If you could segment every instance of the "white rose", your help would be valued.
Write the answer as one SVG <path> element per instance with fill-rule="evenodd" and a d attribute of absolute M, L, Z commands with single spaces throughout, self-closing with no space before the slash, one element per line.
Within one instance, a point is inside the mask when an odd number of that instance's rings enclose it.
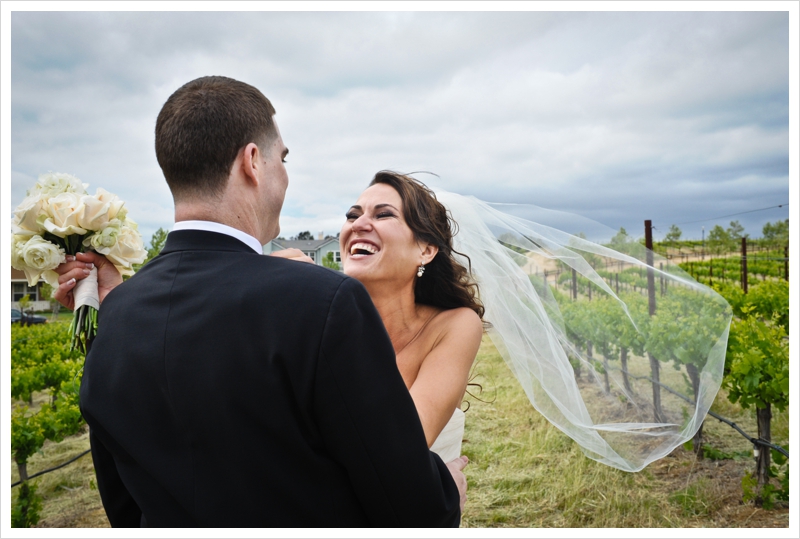
<path fill-rule="evenodd" d="M 14 219 L 13 224 L 21 230 L 32 232 L 40 235 L 45 230 L 37 223 L 37 219 L 44 213 L 44 201 L 41 195 L 28 195 L 17 207 L 14 211 Z"/>
<path fill-rule="evenodd" d="M 133 275 L 132 264 L 139 264 L 145 261 L 147 253 L 144 248 L 141 236 L 134 227 L 128 226 L 129 220 L 119 230 L 116 243 L 105 252 L 103 254 L 115 265 L 122 275 Z"/>
<path fill-rule="evenodd" d="M 21 257 L 25 264 L 23 270 L 30 286 L 35 286 L 38 281 L 41 274 L 47 270 L 53 270 L 65 260 L 65 253 L 64 249 L 48 241 L 37 235 L 29 239 L 21 249 Z"/>
<path fill-rule="evenodd" d="M 89 184 L 84 184 L 76 177 L 72 175 L 64 173 L 50 173 L 40 175 L 38 180 L 29 194 L 40 194 L 46 199 L 66 192 L 73 193 L 80 195 L 86 194 L 86 188 Z"/>
<path fill-rule="evenodd" d="M 16 269 L 23 270 L 25 265 L 22 253 L 25 245 L 29 239 L 29 236 L 13 235 L 11 241 L 11 266 Z"/>
<path fill-rule="evenodd" d="M 107 254 L 110 248 L 116 244 L 118 235 L 122 226 L 122 221 L 115 219 L 109 222 L 104 229 L 97 231 L 83 240 L 83 246 L 89 247 L 102 254 Z"/>
<path fill-rule="evenodd" d="M 19 226 L 19 218 L 15 216 L 12 218 L 11 227 L 11 231 L 12 235 L 16 235 L 25 236 L 26 239 L 34 235 L 40 234 L 45 230 L 42 228 L 40 228 L 41 232 L 38 232 L 26 229 Z M 39 227 L 37 222 L 37 229 Z"/>
<path fill-rule="evenodd" d="M 98 187 L 95 197 L 101 201 L 109 204 L 109 208 L 108 212 L 109 220 L 116 219 L 124 219 L 127 212 L 123 209 L 124 203 L 118 196 Z"/>
<path fill-rule="evenodd" d="M 87 195 L 83 195 L 81 199 L 82 210 L 78 216 L 77 221 L 77 225 L 82 228 L 91 231 L 99 231 L 106 227 L 110 219 L 109 215 L 110 203 L 101 200 L 95 196 Z"/>
<path fill-rule="evenodd" d="M 69 235 L 76 234 L 83 235 L 87 233 L 87 230 L 79 226 L 78 220 L 83 211 L 83 203 L 79 195 L 71 192 L 64 192 L 49 199 L 45 205 L 47 216 L 38 220 L 47 231 L 55 235 L 63 238 Z"/>

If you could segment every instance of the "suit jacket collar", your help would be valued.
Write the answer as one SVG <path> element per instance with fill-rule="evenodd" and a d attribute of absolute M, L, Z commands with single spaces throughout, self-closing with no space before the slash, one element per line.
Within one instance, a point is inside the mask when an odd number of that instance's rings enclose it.
<path fill-rule="evenodd" d="M 250 246 L 231 236 L 216 232 L 197 230 L 177 230 L 169 233 L 164 247 L 160 253 L 164 254 L 177 251 L 195 250 L 244 252 L 257 255 Z"/>

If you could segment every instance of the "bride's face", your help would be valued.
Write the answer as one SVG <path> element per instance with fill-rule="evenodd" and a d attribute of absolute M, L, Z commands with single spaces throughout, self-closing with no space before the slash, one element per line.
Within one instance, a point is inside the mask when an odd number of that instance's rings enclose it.
<path fill-rule="evenodd" d="M 364 283 L 377 280 L 398 282 L 398 285 L 414 279 L 419 265 L 423 260 L 423 249 L 415 239 L 412 231 L 405 221 L 403 215 L 403 204 L 400 196 L 394 188 L 385 184 L 376 184 L 366 189 L 346 214 L 347 220 L 340 231 L 340 245 L 344 273 Z"/>

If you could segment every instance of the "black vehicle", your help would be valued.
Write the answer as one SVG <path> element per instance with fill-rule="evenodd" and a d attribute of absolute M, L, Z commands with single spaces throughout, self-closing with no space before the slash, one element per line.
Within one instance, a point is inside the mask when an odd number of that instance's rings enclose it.
<path fill-rule="evenodd" d="M 42 324 L 47 322 L 46 317 L 30 314 L 23 314 L 20 310 L 16 309 L 11 309 L 11 323 L 20 323 L 29 325 L 34 324 Z"/>

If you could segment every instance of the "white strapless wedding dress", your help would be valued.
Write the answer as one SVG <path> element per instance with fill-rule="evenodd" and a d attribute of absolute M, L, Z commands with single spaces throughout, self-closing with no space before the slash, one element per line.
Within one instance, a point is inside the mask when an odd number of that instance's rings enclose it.
<path fill-rule="evenodd" d="M 460 409 L 456 409 L 446 425 L 431 447 L 430 450 L 438 454 L 445 464 L 461 456 L 461 447 L 463 438 L 465 423 L 465 413 Z"/>

